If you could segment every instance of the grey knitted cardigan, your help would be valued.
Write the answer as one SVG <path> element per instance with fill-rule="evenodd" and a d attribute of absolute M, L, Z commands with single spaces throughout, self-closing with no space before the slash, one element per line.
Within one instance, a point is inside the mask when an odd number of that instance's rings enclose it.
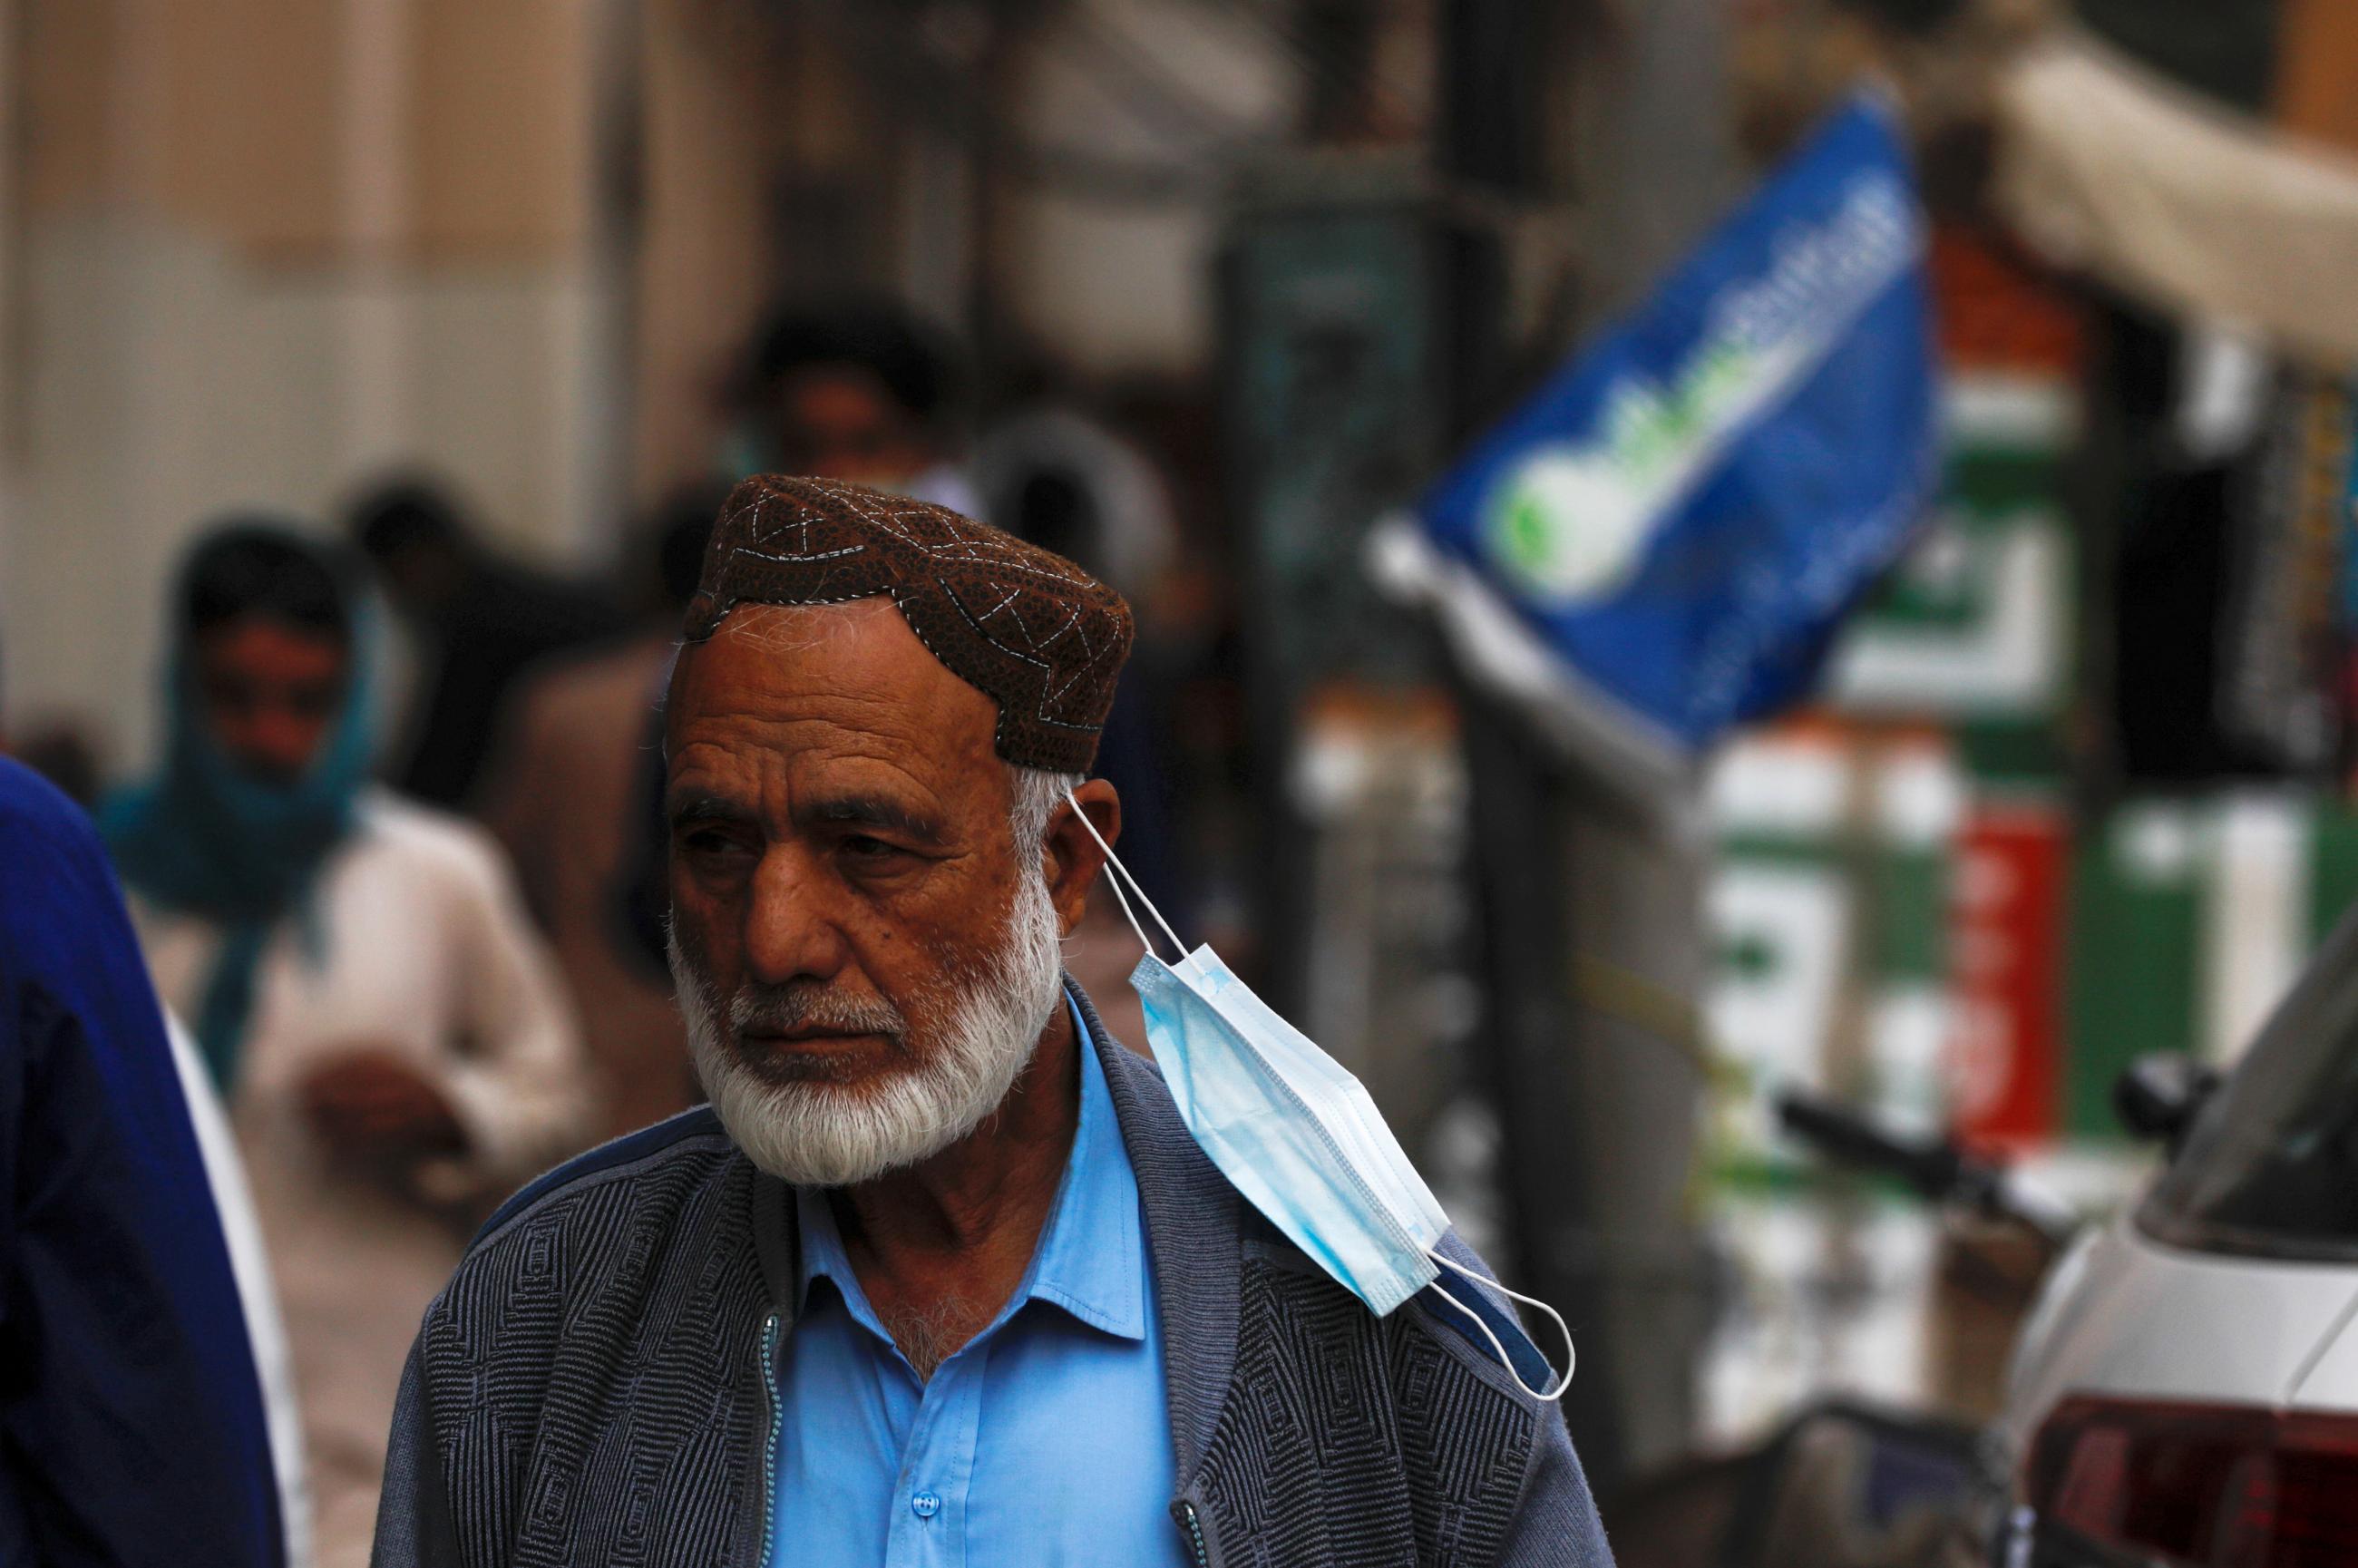
<path fill-rule="evenodd" d="M 623 1568 L 635 1564 L 762 1568 L 769 1554 L 775 1433 L 772 1368 L 797 1293 L 790 1190 L 754 1169 L 704 1108 L 608 1145 L 535 1182 L 494 1216 L 425 1319 L 400 1386 L 375 1545 L 375 1568 Z M 1204 1568 L 1401 1564 L 1611 1567 L 1589 1492 L 1557 1411 L 1523 1394 L 1447 1309 L 1419 1299 L 1379 1321 L 1245 1206 L 1190 1138 L 1156 1067 L 1115 1044 L 1075 988 L 1100 1054 L 1138 1183 L 1156 1273 L 1177 1477 L 1172 1525 Z"/>

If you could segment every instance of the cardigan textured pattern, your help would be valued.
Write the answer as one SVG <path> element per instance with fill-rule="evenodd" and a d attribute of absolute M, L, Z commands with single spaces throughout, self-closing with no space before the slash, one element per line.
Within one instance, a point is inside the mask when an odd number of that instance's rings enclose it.
<path fill-rule="evenodd" d="M 725 503 L 705 557 L 699 589 L 687 606 L 683 633 L 691 643 L 708 639 L 737 603 L 827 604 L 887 594 L 915 633 L 945 668 L 995 699 L 1000 710 L 994 748 L 1009 762 L 1067 774 L 1087 771 L 1134 635 L 1131 613 L 1120 595 L 1062 557 L 935 503 L 849 484 L 816 479 L 759 474 L 738 484 Z"/>
<path fill-rule="evenodd" d="M 753 1168 L 702 1108 L 595 1152 L 535 1183 L 496 1215 L 423 1324 L 400 1390 L 376 1543 L 377 1568 L 553 1568 L 592 1563 L 759 1568 L 769 1548 L 773 1366 L 796 1293 L 791 1191 Z M 1443 1568 L 1610 1568 L 1611 1558 L 1558 1411 L 1524 1395 L 1470 1337 L 1418 1300 L 1379 1321 L 1249 1209 L 1192 1141 L 1153 1065 L 1114 1044 L 1078 989 L 1139 1183 L 1156 1271 L 1178 1492 L 1173 1522 L 1205 1568 L 1414 1564 Z M 1470 1267 L 1480 1265 L 1452 1236 L 1444 1246 Z"/>

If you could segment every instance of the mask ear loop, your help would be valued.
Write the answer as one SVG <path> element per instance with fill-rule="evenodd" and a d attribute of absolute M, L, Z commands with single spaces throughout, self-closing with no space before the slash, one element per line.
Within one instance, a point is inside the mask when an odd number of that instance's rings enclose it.
<path fill-rule="evenodd" d="M 1152 944 L 1121 888 L 1120 877 L 1108 873 L 1104 878 L 1105 885 L 1112 893 L 1125 918 L 1147 952 L 1152 954 Z"/>
<path fill-rule="evenodd" d="M 1185 963 L 1188 950 L 1135 879 L 1081 808 L 1069 787 L 1064 794 L 1077 820 L 1106 855 L 1108 863 L 1118 875 L 1106 875 L 1105 881 L 1147 953 L 1152 955 L 1152 946 L 1120 884 L 1124 879 L 1174 946 L 1181 963 Z"/>
<path fill-rule="evenodd" d="M 1435 1284 L 1436 1293 L 1469 1318 L 1492 1346 L 1505 1370 L 1526 1393 L 1544 1403 L 1559 1401 L 1571 1384 L 1576 1366 L 1576 1352 L 1568 1326 L 1561 1315 L 1550 1304 L 1515 1291 L 1466 1269 L 1434 1249 L 1424 1254 L 1433 1261 L 1480 1287 L 1484 1287 L 1540 1310 L 1555 1325 L 1566 1346 L 1567 1367 L 1551 1390 L 1535 1390 L 1524 1381 L 1498 1337 L 1482 1317 L 1450 1292 Z"/>
<path fill-rule="evenodd" d="M 1566 1346 L 1568 1367 L 1551 1390 L 1534 1390 L 1521 1379 L 1501 1342 L 1481 1316 L 1436 1282 L 1436 1293 L 1466 1316 L 1489 1343 L 1504 1369 L 1526 1393 L 1546 1403 L 1562 1399 L 1573 1379 L 1577 1356 L 1567 1324 L 1552 1306 L 1471 1271 L 1433 1249 L 1424 1254 L 1439 1265 L 1475 1283 L 1534 1307 L 1546 1314 L 1555 1325 Z M 1068 787 L 1065 796 L 1078 821 L 1101 849 L 1114 873 L 1104 879 L 1145 951 L 1152 955 L 1154 949 L 1120 884 L 1125 880 L 1185 963 L 1188 949 L 1087 815 Z"/>

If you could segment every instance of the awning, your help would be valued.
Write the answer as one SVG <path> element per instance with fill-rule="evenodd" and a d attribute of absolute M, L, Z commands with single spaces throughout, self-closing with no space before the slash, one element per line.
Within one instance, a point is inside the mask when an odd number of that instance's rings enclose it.
<path fill-rule="evenodd" d="M 2233 114 L 2125 59 L 2082 33 L 2064 32 L 2033 46 L 2002 73 L 1997 87 L 1995 200 L 2025 242 L 2055 265 L 2088 273 L 2175 314 L 2243 324 L 2290 353 L 2340 365 L 2358 362 L 2358 163 L 2334 148 L 2286 136 L 2251 117 Z"/>

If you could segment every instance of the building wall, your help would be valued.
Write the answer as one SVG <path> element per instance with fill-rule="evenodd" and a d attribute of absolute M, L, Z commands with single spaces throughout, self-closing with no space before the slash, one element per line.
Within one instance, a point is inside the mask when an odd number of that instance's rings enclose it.
<path fill-rule="evenodd" d="M 1228 192 L 1222 174 L 1241 150 L 1276 151 L 1299 115 L 1303 71 L 1285 56 L 1283 35 L 1247 9 L 1209 8 L 1175 0 L 1099 0 L 1062 12 L 1024 42 L 1004 104 L 1009 130 L 1042 156 L 1005 189 L 996 267 L 1009 313 L 1022 330 L 1075 369 L 1099 375 L 1202 373 L 1213 362 L 1212 267 Z M 1168 175 L 1168 182 L 1090 178 L 1055 160 L 1060 152 L 1084 152 L 1109 169 Z"/>
<path fill-rule="evenodd" d="M 706 470 L 722 432 L 721 391 L 732 357 L 771 290 L 775 253 L 764 191 L 781 153 L 780 77 L 788 68 L 780 38 L 740 12 L 698 0 L 646 0 L 640 16 L 638 213 L 633 330 L 637 411 L 633 447 L 636 484 L 643 501 Z"/>
<path fill-rule="evenodd" d="M 600 218 L 593 129 L 611 6 L 600 0 L 18 0 L 8 89 L 19 111 L 7 229 L 5 513 L 0 513 L 0 696 L 21 719 L 66 710 L 88 717 L 117 763 L 136 761 L 150 736 L 163 587 L 178 552 L 200 520 L 226 507 L 260 505 L 320 517 L 373 470 L 416 461 L 450 477 L 507 542 L 551 560 L 595 559 L 611 538 L 623 402 L 615 395 L 619 282 Z"/>

